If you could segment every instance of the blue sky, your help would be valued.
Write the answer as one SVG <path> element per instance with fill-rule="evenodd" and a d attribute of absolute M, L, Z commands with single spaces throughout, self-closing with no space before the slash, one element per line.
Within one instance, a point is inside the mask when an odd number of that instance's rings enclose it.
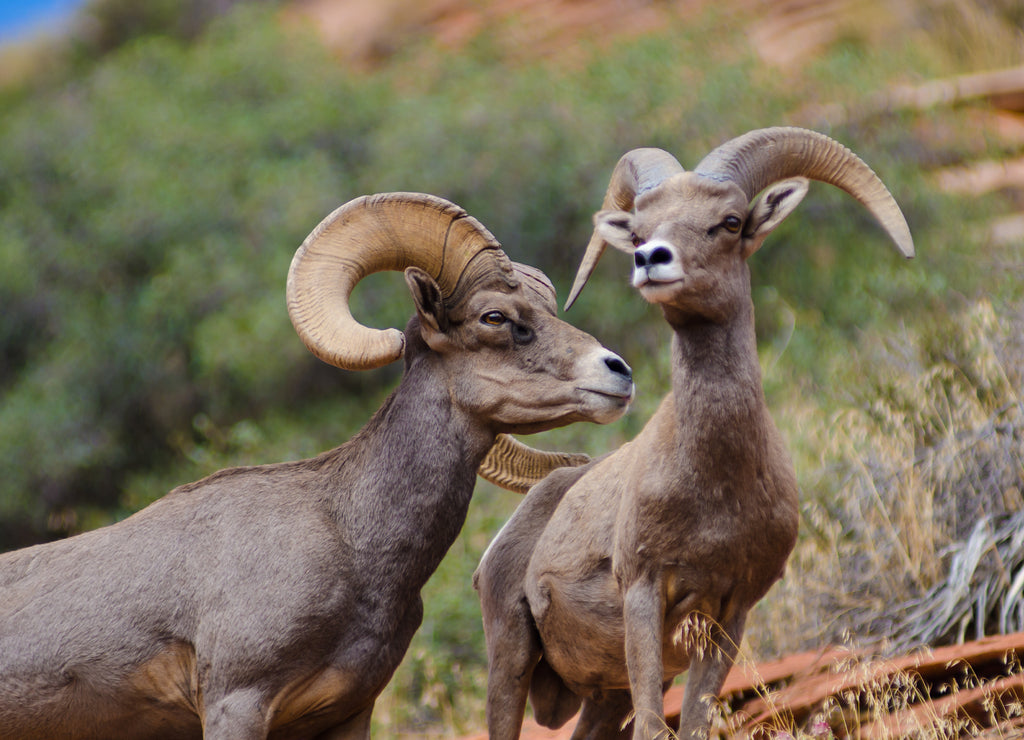
<path fill-rule="evenodd" d="M 14 40 L 22 36 L 35 34 L 54 27 L 71 16 L 73 10 L 83 2 L 83 0 L 0 0 L 0 43 Z"/>

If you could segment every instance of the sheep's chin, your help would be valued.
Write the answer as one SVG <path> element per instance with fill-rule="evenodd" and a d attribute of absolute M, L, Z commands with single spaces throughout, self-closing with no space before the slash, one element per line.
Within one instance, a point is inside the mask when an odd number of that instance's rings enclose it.
<path fill-rule="evenodd" d="M 679 279 L 666 282 L 656 281 L 648 281 L 639 286 L 636 286 L 641 296 L 649 303 L 670 303 L 674 297 L 678 295 L 678 291 L 684 280 L 681 278 Z"/>
<path fill-rule="evenodd" d="M 619 420 L 628 409 L 633 399 L 632 392 L 627 396 L 586 389 L 579 389 L 587 393 L 586 399 L 580 406 L 589 421 L 599 424 L 607 424 Z"/>

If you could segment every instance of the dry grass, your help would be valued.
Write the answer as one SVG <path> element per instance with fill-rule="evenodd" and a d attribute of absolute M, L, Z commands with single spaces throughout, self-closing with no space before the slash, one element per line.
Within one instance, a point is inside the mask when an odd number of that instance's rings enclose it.
<path fill-rule="evenodd" d="M 770 740 L 829 740 L 834 738 L 868 740 L 972 738 L 1018 738 L 1024 725 L 1024 673 L 1016 652 L 1008 651 L 995 661 L 983 651 L 966 658 L 942 663 L 923 653 L 918 663 L 914 657 L 889 658 L 850 650 L 838 650 L 813 671 L 771 684 L 757 675 L 757 668 L 741 656 L 740 663 L 753 681 L 751 690 L 735 692 L 721 700 L 713 738 Z"/>
<path fill-rule="evenodd" d="M 808 437 L 822 439 L 821 467 L 805 485 L 802 535 L 783 583 L 772 592 L 754 629 L 771 633 L 757 637 L 780 652 L 848 640 L 886 642 L 901 650 L 917 644 L 944 644 L 995 632 L 1024 630 L 1024 612 L 1019 601 L 1024 585 L 1024 316 L 1021 311 L 998 317 L 990 304 L 983 300 L 927 331 L 878 348 L 860 370 L 867 378 L 860 403 L 806 431 Z"/>

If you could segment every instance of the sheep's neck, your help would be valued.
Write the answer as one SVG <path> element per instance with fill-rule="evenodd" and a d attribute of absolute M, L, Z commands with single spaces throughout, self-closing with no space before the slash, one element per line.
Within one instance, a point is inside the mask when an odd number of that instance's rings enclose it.
<path fill-rule="evenodd" d="M 690 460 L 695 456 L 706 457 L 709 465 L 729 460 L 736 464 L 757 447 L 750 444 L 750 436 L 762 429 L 767 416 L 753 326 L 753 305 L 747 300 L 726 322 L 692 321 L 676 324 L 672 350 L 675 412 L 679 420 L 678 428 L 685 437 L 679 440 Z"/>
<path fill-rule="evenodd" d="M 360 433 L 341 449 L 335 462 L 340 476 L 346 478 L 346 470 L 360 470 L 360 478 L 353 485 L 339 486 L 335 512 L 354 548 L 370 557 L 387 576 L 380 579 L 383 586 L 399 595 L 421 588 L 455 540 L 465 520 L 474 485 L 477 468 L 495 438 L 477 419 L 454 408 L 444 384 L 428 369 L 416 363 L 408 369 L 399 386 Z"/>

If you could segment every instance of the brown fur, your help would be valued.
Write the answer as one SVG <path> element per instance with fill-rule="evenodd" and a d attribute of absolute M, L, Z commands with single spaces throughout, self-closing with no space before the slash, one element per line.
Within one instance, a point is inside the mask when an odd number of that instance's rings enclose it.
<path fill-rule="evenodd" d="M 309 460 L 226 470 L 181 487 L 122 522 L 61 541 L 0 555 L 0 738 L 157 739 L 367 738 L 373 703 L 400 662 L 423 614 L 420 590 L 458 534 L 466 514 L 478 465 L 499 432 L 528 433 L 583 420 L 607 422 L 621 415 L 633 393 L 627 365 L 586 334 L 555 318 L 553 296 L 538 294 L 537 281 L 524 272 L 511 286 L 506 276 L 480 281 L 457 302 L 446 306 L 435 283 L 424 271 L 410 267 L 405 274 L 418 311 L 407 329 L 406 368 L 399 386 L 357 436 L 343 445 Z M 481 319 L 498 310 L 505 320 L 492 326 Z"/>
<path fill-rule="evenodd" d="M 667 735 L 662 709 L 663 689 L 676 674 L 689 670 L 680 736 L 706 737 L 710 716 L 708 697 L 716 695 L 734 658 L 748 611 L 782 574 L 797 533 L 797 486 L 794 471 L 765 403 L 756 349 L 747 257 L 804 196 L 807 181 L 798 178 L 778 183 L 753 207 L 737 186 L 684 172 L 637 199 L 635 214 L 610 210 L 596 215 L 597 232 L 618 248 L 631 252 L 636 242 L 640 294 L 661 307 L 672 332 L 673 388 L 636 439 L 583 469 L 554 474 L 533 488 L 485 555 L 474 578 L 482 603 L 489 658 L 488 723 L 492 740 L 518 738 L 528 694 L 538 721 L 553 727 L 564 723 L 582 703 L 583 710 L 573 737 L 646 739 Z M 691 639 L 690 619 L 702 617 L 711 645 Z M 737 216 L 744 228 L 734 232 L 724 226 L 727 216 Z M 631 730 L 627 725 L 630 710 L 636 711 Z"/>

